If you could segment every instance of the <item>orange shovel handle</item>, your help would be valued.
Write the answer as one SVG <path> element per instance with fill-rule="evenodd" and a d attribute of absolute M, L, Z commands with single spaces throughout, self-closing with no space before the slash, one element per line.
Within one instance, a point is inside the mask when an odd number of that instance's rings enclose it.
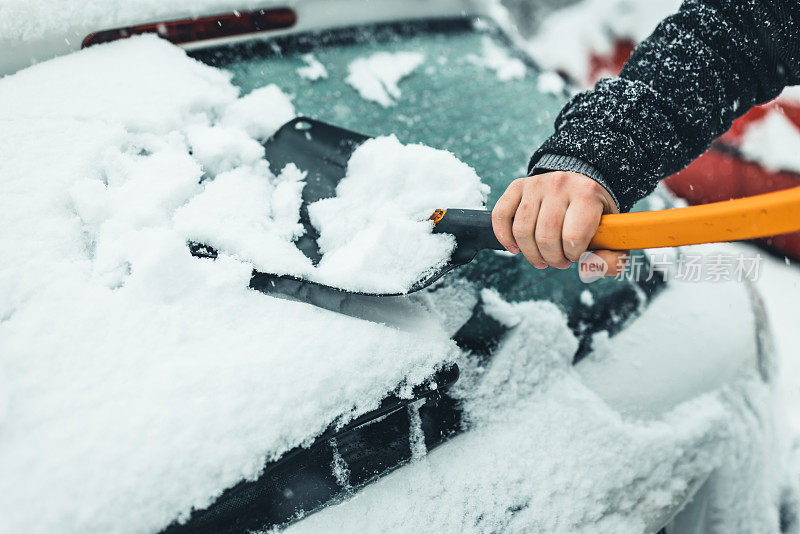
<path fill-rule="evenodd" d="M 800 186 L 789 189 L 738 199 L 682 208 L 654 211 L 604 215 L 589 248 L 620 250 L 682 246 L 705 243 L 730 241 L 777 235 L 800 230 Z"/>

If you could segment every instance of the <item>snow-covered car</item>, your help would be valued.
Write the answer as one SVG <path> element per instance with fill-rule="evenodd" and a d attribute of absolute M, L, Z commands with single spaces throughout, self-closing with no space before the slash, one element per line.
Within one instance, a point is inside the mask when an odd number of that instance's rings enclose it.
<path fill-rule="evenodd" d="M 636 252 L 631 262 L 640 275 L 584 283 L 575 269 L 539 271 L 512 255 L 488 251 L 423 293 L 383 299 L 321 290 L 262 294 L 245 288 L 250 265 L 233 257 L 214 261 L 189 257 L 179 216 L 220 175 L 265 158 L 252 144 L 298 113 L 373 136 L 396 135 L 403 143 L 421 143 L 454 153 L 491 186 L 490 206 L 510 179 L 522 175 L 532 148 L 546 136 L 569 90 L 557 75 L 542 71 L 515 43 L 493 3 L 300 0 L 253 11 L 234 2 L 194 3 L 186 9 L 149 5 L 150 11 L 91 12 L 67 23 L 30 14 L 26 32 L 4 31 L 3 72 L 89 46 L 0 80 L 0 100 L 7 127 L 0 134 L 0 170 L 4 188 L 2 249 L 20 258 L 2 269 L 0 391 L 0 528 L 15 532 L 242 532 L 284 527 L 290 532 L 786 532 L 793 527 L 791 493 L 777 470 L 770 395 L 771 355 L 764 315 L 749 284 L 706 278 L 681 282 L 673 271 L 704 249 Z M 637 207 L 658 210 L 676 205 L 661 189 Z M 187 48 L 189 57 L 161 40 L 128 35 L 152 31 Z M 238 126 L 254 139 L 210 134 Z M 284 170 L 266 155 L 274 179 Z"/>

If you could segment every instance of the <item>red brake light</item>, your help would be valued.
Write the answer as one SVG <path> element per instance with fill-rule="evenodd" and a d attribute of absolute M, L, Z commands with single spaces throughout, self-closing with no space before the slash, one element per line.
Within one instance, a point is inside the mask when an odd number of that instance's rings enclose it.
<path fill-rule="evenodd" d="M 210 39 L 234 36 L 263 31 L 288 28 L 294 25 L 297 19 L 296 11 L 289 8 L 278 8 L 274 9 L 218 15 L 120 28 L 92 33 L 85 38 L 82 44 L 84 48 L 93 45 L 112 41 L 143 33 L 155 33 L 175 44 L 181 44 Z"/>

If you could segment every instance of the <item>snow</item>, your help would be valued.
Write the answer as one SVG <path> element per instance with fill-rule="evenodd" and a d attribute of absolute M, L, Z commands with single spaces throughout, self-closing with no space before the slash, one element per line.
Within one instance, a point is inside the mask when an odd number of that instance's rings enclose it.
<path fill-rule="evenodd" d="M 296 69 L 299 76 L 309 80 L 314 81 L 327 78 L 328 74 L 324 65 L 311 53 L 302 54 L 301 58 L 305 63 L 305 65 Z"/>
<path fill-rule="evenodd" d="M 489 314 L 513 328 L 487 365 L 462 363 L 462 378 L 457 387 L 464 399 L 469 430 L 398 471 L 365 488 L 346 501 L 314 514 L 286 530 L 291 534 L 310 532 L 581 532 L 604 533 L 654 531 L 668 521 L 672 508 L 690 497 L 704 481 L 729 486 L 728 492 L 718 492 L 713 506 L 725 504 L 726 515 L 731 504 L 723 500 L 734 496 L 752 504 L 721 518 L 718 532 L 770 532 L 777 527 L 770 457 L 763 454 L 762 427 L 770 415 L 763 413 L 765 386 L 749 373 L 737 380 L 646 418 L 628 417 L 589 388 L 571 362 L 577 343 L 558 308 L 547 302 L 504 303 L 495 291 L 481 292 Z M 734 477 L 746 470 L 751 477 L 743 483 Z M 618 344 L 623 359 L 635 354 Z M 758 469 L 770 474 L 758 478 Z M 684 321 L 698 322 L 691 316 Z"/>
<path fill-rule="evenodd" d="M 583 378 L 584 383 L 603 398 L 605 402 L 626 415 L 644 418 L 658 415 L 688 399 L 695 398 L 708 391 L 718 390 L 733 382 L 745 371 L 753 371 L 757 365 L 756 359 L 755 318 L 750 311 L 750 296 L 743 285 L 735 281 L 701 282 L 671 280 L 669 288 L 652 301 L 626 328 L 610 338 L 593 339 L 593 353 L 576 370 Z M 706 318 L 712 315 L 718 330 L 713 332 Z M 706 247 L 708 257 L 713 257 L 718 247 Z M 688 253 L 697 254 L 701 247 L 690 247 Z M 691 369 L 692 373 L 675 373 L 675 369 Z"/>
<path fill-rule="evenodd" d="M 452 236 L 445 234 L 431 234 L 430 214 L 437 208 L 482 208 L 490 188 L 480 182 L 474 170 L 447 152 L 422 145 L 403 145 L 393 135 L 369 140 L 357 148 L 349 162 L 346 176 L 338 185 L 335 197 L 318 201 L 308 207 L 311 221 L 320 231 L 319 245 L 324 256 L 313 279 L 364 291 L 403 292 L 430 270 L 444 263 L 448 258 L 455 244 Z M 379 175 L 381 180 L 378 186 L 375 180 Z"/>
<path fill-rule="evenodd" d="M 788 472 L 794 477 L 795 483 L 800 483 L 800 383 L 800 329 L 797 328 L 796 315 L 797 304 L 800 299 L 800 267 L 795 260 L 765 257 L 760 276 L 755 284 L 763 300 L 771 325 L 771 332 L 777 360 L 781 411 L 788 423 L 788 427 L 784 433 L 789 441 L 792 453 L 792 463 Z M 744 249 L 747 245 L 735 245 Z"/>
<path fill-rule="evenodd" d="M 789 517 L 797 512 L 797 485 L 800 479 L 800 397 L 796 383 L 799 375 L 796 327 L 792 322 L 799 295 L 800 274 L 796 266 L 766 257 L 761 277 L 754 284 L 763 296 L 773 329 L 779 366 L 777 376 L 781 398 L 760 391 L 746 397 L 767 432 L 757 432 L 753 429 L 737 428 L 741 450 L 731 452 L 703 495 L 695 499 L 699 503 L 689 515 L 716 519 L 726 515 L 730 523 L 715 526 L 714 532 L 778 532 L 778 527 L 764 516 L 772 511 L 776 487 L 785 487 L 790 497 Z M 639 42 L 646 38 L 660 20 L 677 10 L 680 2 L 676 0 L 582 0 L 574 5 L 555 11 L 540 22 L 537 34 L 529 40 L 528 49 L 543 67 L 566 73 L 584 87 L 593 83 L 589 71 L 591 55 L 609 55 L 616 40 Z M 753 123 L 745 132 L 740 149 L 747 158 L 775 170 L 800 171 L 800 140 L 796 127 L 776 109 L 772 109 L 763 120 Z M 663 405 L 663 400 L 675 394 L 676 384 L 663 385 L 656 367 L 651 377 L 641 377 L 642 370 L 653 368 L 652 363 L 621 376 L 618 361 L 605 358 L 601 366 L 609 368 L 609 380 L 603 389 L 595 382 L 589 382 L 595 391 L 604 391 L 613 404 L 613 392 L 619 388 L 619 381 L 642 383 L 650 407 Z M 653 338 L 678 353 L 688 351 L 685 334 L 681 332 L 675 335 Z M 706 368 L 705 374 L 716 377 L 734 371 L 729 365 L 716 362 Z M 780 95 L 780 101 L 795 105 L 800 99 L 800 89 L 790 86 Z M 595 355 L 602 353 L 614 354 L 606 338 L 596 336 L 594 341 Z M 730 245 L 730 251 L 752 254 L 754 249 L 747 245 Z M 676 388 L 685 388 L 698 379 L 693 376 Z M 626 330 L 618 336 L 617 347 L 626 340 Z M 743 481 L 749 481 L 754 488 L 749 495 Z M 661 311 L 664 317 L 674 318 L 668 308 Z M 708 514 L 707 509 L 724 510 L 723 514 Z M 786 441 L 793 457 L 786 461 Z M 676 532 L 688 531 L 685 525 L 676 525 Z M 733 335 L 736 328 L 724 328 L 725 333 Z M 763 495 L 773 496 L 773 502 L 765 502 Z M 707 532 L 712 529 L 701 527 L 696 532 Z M 789 419 L 788 425 L 781 419 L 782 415 Z M 665 367 L 679 364 L 670 361 Z M 587 361 L 585 367 L 591 367 L 593 362 Z"/>
<path fill-rule="evenodd" d="M 592 307 L 595 301 L 593 296 L 591 292 L 587 289 L 581 292 L 579 299 L 582 304 L 587 307 Z"/>
<path fill-rule="evenodd" d="M 515 308 L 507 302 L 503 300 L 497 291 L 488 288 L 481 291 L 481 299 L 483 303 L 485 313 L 496 320 L 501 324 L 509 328 L 517 326 L 520 323 L 521 319 L 518 313 L 516 313 Z"/>
<path fill-rule="evenodd" d="M 800 172 L 800 132 L 790 120 L 780 112 L 772 109 L 763 119 L 750 125 L 744 133 L 740 148 L 744 156 L 759 163 L 768 169 Z"/>
<path fill-rule="evenodd" d="M 240 97 L 225 73 L 187 59 L 182 52 L 149 36 L 94 48 L 32 68 L 0 81 L 0 246 L 6 253 L 0 278 L 0 532 L 154 532 L 243 478 L 255 478 L 264 461 L 308 440 L 335 420 L 346 420 L 373 407 L 396 384 L 415 384 L 460 354 L 448 338 L 469 316 L 475 302 L 458 283 L 416 297 L 372 302 L 370 318 L 359 318 L 360 300 L 342 297 L 341 314 L 247 290 L 252 265 L 352 283 L 352 270 L 375 266 L 377 272 L 358 279 L 361 288 L 406 288 L 412 272 L 441 260 L 453 244 L 447 237 L 430 235 L 424 216 L 434 207 L 480 207 L 487 193 L 469 168 L 447 153 L 385 137 L 360 146 L 334 199 L 315 204 L 311 213 L 322 230 L 326 259 L 315 269 L 290 243 L 302 230 L 296 221 L 305 176 L 291 164 L 274 175 L 263 161 L 260 142 L 295 114 L 291 99 L 273 84 Z M 487 313 L 512 330 L 488 365 L 461 357 L 461 394 L 471 429 L 429 454 L 413 432 L 414 462 L 336 505 L 291 527 L 288 532 L 642 532 L 654 529 L 709 476 L 717 532 L 777 532 L 774 498 L 777 459 L 769 439 L 771 399 L 763 384 L 738 366 L 752 317 L 740 313 L 736 329 L 686 336 L 687 328 L 702 329 L 710 301 L 719 317 L 746 306 L 718 285 L 705 294 L 688 285 L 659 297 L 637 322 L 646 337 L 596 335 L 594 353 L 578 368 L 570 365 L 577 343 L 559 309 L 547 302 L 506 303 L 495 290 L 480 291 Z M 797 266 L 772 261 L 758 284 L 772 313 L 793 429 L 800 429 L 794 317 L 798 284 Z M 643 32 L 648 24 L 639 15 L 612 19 L 628 3 L 585 1 L 595 12 L 575 19 L 556 43 L 569 50 L 580 22 L 597 16 L 621 34 Z M 45 2 L 15 4 L 12 18 L 0 17 L 1 31 L 28 35 L 62 28 Z M 705 371 L 675 384 L 661 380 L 679 364 L 697 360 L 696 340 L 723 360 L 703 361 Z M 397 71 L 359 84 L 388 105 L 400 97 Z M 191 258 L 184 244 L 188 238 L 211 242 L 224 251 L 216 261 Z M 619 379 L 624 370 L 639 389 L 633 403 L 622 395 Z M 65 5 L 93 21 L 95 5 Z M 336 478 L 348 481 L 347 465 L 334 460 Z M 377 173 L 399 190 L 374 187 Z M 686 302 L 696 303 L 694 314 L 675 316 Z M 397 264 L 413 249 L 420 264 Z M 724 384 L 705 395 L 707 379 Z M 120 20 L 142 6 L 115 11 Z M 795 460 L 800 467 L 800 446 L 795 434 Z"/>
<path fill-rule="evenodd" d="M 795 104 L 800 103 L 800 86 L 792 86 L 784 88 L 780 95 L 780 99 Z"/>
<path fill-rule="evenodd" d="M 389 52 L 381 51 L 366 57 L 358 58 L 350 63 L 346 80 L 364 99 L 375 102 L 384 107 L 391 107 L 402 94 L 397 84 L 403 79 L 408 76 L 424 62 L 425 58 L 424 54 L 416 52 Z"/>
<path fill-rule="evenodd" d="M 74 37 L 79 41 L 85 37 L 86 26 L 94 26 L 93 30 L 124 26 L 136 23 L 140 24 L 144 20 L 164 20 L 165 16 L 171 20 L 232 11 L 264 8 L 278 2 L 247 0 L 172 0 L 165 2 L 158 0 L 146 0 L 107 2 L 101 4 L 76 0 L 59 1 L 55 10 L 52 0 L 4 0 L 0 5 L 0 39 L 15 40 L 29 40 L 39 38 L 56 38 L 60 40 L 79 30 L 83 32 Z"/>
<path fill-rule="evenodd" d="M 241 98 L 229 104 L 224 110 L 220 121 L 221 125 L 243 129 L 246 133 L 255 139 L 264 140 L 271 136 L 281 125 L 295 117 L 295 112 L 289 97 L 285 95 L 274 83 L 255 90 Z"/>
<path fill-rule="evenodd" d="M 311 222 L 320 233 L 318 240 L 323 257 L 316 267 L 292 243 L 304 231 L 298 222 L 304 176 L 293 166 L 287 166 L 278 177 L 272 176 L 264 159 L 220 174 L 175 214 L 176 226 L 191 240 L 204 243 L 252 264 L 260 271 L 278 274 L 289 274 L 343 289 L 376 293 L 405 293 L 416 282 L 447 261 L 455 245 L 453 236 L 433 233 L 429 216 L 438 207 L 483 208 L 488 190 L 472 169 L 447 152 L 420 145 L 403 145 L 393 135 L 369 140 L 356 149 L 348 165 L 346 176 L 338 185 L 335 197 L 318 201 L 308 206 Z"/>
<path fill-rule="evenodd" d="M 272 176 L 264 160 L 253 166 L 242 167 L 217 175 L 215 179 L 206 183 L 204 189 L 176 211 L 174 216 L 176 227 L 187 239 L 213 246 L 226 253 L 254 264 L 264 271 L 281 274 L 294 273 L 311 268 L 310 262 L 291 241 L 304 231 L 298 221 L 304 175 L 290 165 L 277 177 Z"/>
<path fill-rule="evenodd" d="M 252 165 L 263 159 L 265 154 L 263 146 L 240 129 L 236 128 L 217 126 L 194 125 L 186 128 L 186 136 L 192 155 L 210 175 L 215 176 L 243 165 Z"/>
<path fill-rule="evenodd" d="M 345 421 L 376 406 L 396 386 L 417 384 L 459 352 L 423 299 L 396 299 L 373 305 L 373 316 L 361 318 L 343 298 L 340 314 L 299 302 L 275 298 L 247 289 L 252 266 L 224 252 L 216 261 L 193 258 L 186 247 L 187 231 L 211 231 L 191 218 L 199 211 L 225 221 L 226 237 L 243 232 L 295 235 L 302 174 L 290 167 L 271 177 L 252 138 L 263 139 L 289 114 L 288 99 L 271 86 L 240 99 L 227 74 L 187 58 L 181 50 L 149 35 L 100 46 L 40 64 L 0 80 L 0 227 L 0 246 L 6 251 L 0 279 L 0 532 L 151 532 L 211 502 L 220 492 L 243 478 L 254 479 L 265 461 L 313 438 L 334 421 Z M 242 211 L 264 214 L 251 227 L 237 227 L 231 212 L 241 202 Z M 249 201 L 243 193 L 273 199 L 273 205 Z"/>
<path fill-rule="evenodd" d="M 540 75 L 537 81 L 537 86 L 538 90 L 544 93 L 549 93 L 559 95 L 563 94 L 567 87 L 566 83 L 562 77 L 553 71 L 548 71 L 540 74 Z"/>
<path fill-rule="evenodd" d="M 648 36 L 663 18 L 677 11 L 681 4 L 680 0 L 582 0 L 569 6 L 551 12 L 541 21 L 534 36 L 528 41 L 527 48 L 540 65 L 551 70 L 564 72 L 580 83 L 589 83 L 589 59 L 593 53 L 602 55 L 610 53 L 615 40 L 622 39 L 638 43 Z"/>
<path fill-rule="evenodd" d="M 484 36 L 482 40 L 482 55 L 478 56 L 473 54 L 467 55 L 467 60 L 471 63 L 494 71 L 497 77 L 501 81 L 508 81 L 524 78 L 527 70 L 525 64 L 521 59 L 511 56 L 506 48 L 501 46 L 488 36 Z"/>

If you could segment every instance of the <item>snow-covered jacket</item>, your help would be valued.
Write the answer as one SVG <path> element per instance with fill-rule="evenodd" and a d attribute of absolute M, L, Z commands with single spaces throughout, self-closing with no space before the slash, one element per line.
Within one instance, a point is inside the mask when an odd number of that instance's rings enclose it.
<path fill-rule="evenodd" d="M 785 86 L 800 84 L 800 0 L 686 0 L 677 13 L 663 20 L 650 37 L 638 46 L 618 77 L 601 80 L 593 90 L 578 94 L 565 106 L 555 121 L 555 133 L 534 153 L 529 166 L 529 175 L 554 170 L 580 172 L 598 181 L 610 191 L 622 211 L 628 211 L 635 202 L 653 190 L 658 181 L 682 169 L 708 148 L 713 140 L 727 130 L 735 119 L 754 106 L 776 97 Z"/>

